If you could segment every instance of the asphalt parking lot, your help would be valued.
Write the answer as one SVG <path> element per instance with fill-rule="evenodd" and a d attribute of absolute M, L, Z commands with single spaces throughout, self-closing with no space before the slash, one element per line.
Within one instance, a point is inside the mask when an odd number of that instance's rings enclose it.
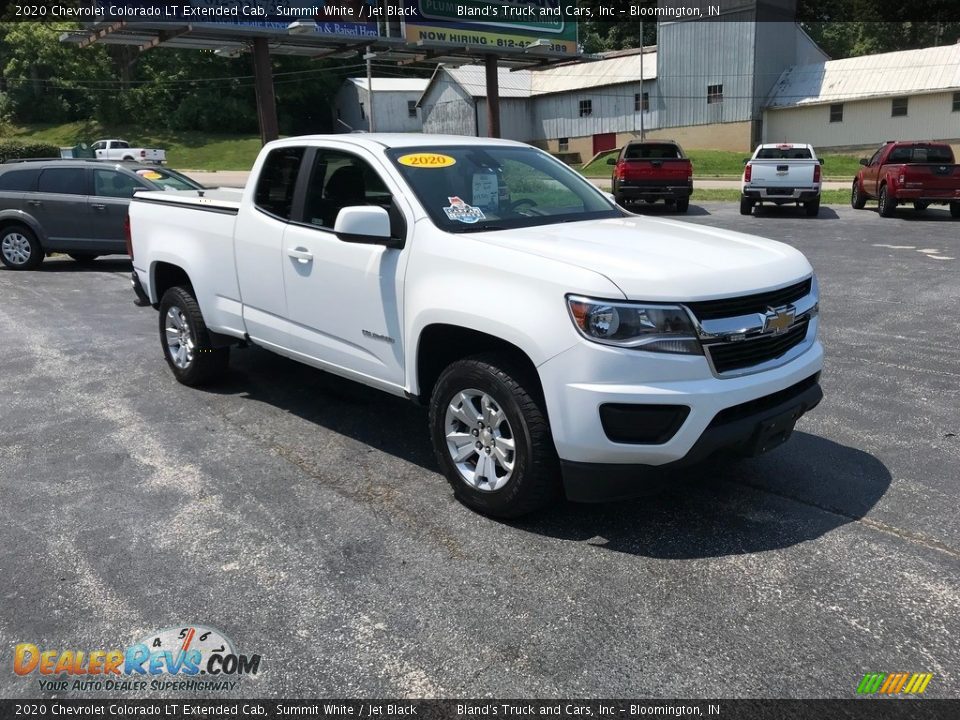
<path fill-rule="evenodd" d="M 706 470 L 698 480 L 655 498 L 604 506 L 565 505 L 521 522 L 503 523 L 477 516 L 457 503 L 435 466 L 421 409 L 254 348 L 235 352 L 225 384 L 203 392 L 177 385 L 162 359 L 154 310 L 133 307 L 127 261 L 102 260 L 85 269 L 66 259 L 48 260 L 37 273 L 0 272 L 0 572 L 4 578 L 0 616 L 0 697 L 43 697 L 36 680 L 10 673 L 12 648 L 21 641 L 58 649 L 122 648 L 159 629 L 195 622 L 221 629 L 244 653 L 262 653 L 262 673 L 243 680 L 233 695 L 280 697 L 852 697 L 864 672 L 931 672 L 928 697 L 960 696 L 960 356 L 960 225 L 942 208 L 883 220 L 874 211 L 825 206 L 816 220 L 788 208 L 744 219 L 733 204 L 694 205 L 685 220 L 786 240 L 807 254 L 821 278 L 825 400 L 801 421 L 791 442 L 761 458 Z"/>

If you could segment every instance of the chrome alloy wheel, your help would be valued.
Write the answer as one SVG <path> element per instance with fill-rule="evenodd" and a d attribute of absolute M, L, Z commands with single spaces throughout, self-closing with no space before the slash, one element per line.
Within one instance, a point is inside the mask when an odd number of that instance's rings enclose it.
<path fill-rule="evenodd" d="M 29 262 L 32 252 L 32 248 L 28 238 L 17 232 L 11 232 L 3 236 L 2 242 L 0 242 L 0 251 L 10 264 L 15 265 L 24 265 Z"/>
<path fill-rule="evenodd" d="M 515 436 L 503 410 L 490 394 L 474 389 L 467 389 L 458 393 L 451 399 L 445 414 L 445 432 L 447 449 L 462 479 L 473 488 L 490 492 L 498 490 L 508 483 L 514 471 L 516 459 Z"/>
<path fill-rule="evenodd" d="M 177 368 L 184 370 L 190 366 L 194 359 L 195 344 L 189 324 L 181 309 L 176 306 L 171 306 L 167 312 L 165 320 L 165 332 L 168 351 L 172 361 Z"/>

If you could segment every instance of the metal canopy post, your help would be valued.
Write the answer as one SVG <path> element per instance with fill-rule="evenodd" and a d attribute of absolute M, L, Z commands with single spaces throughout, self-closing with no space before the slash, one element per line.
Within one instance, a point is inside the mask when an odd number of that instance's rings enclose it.
<path fill-rule="evenodd" d="M 488 136 L 494 138 L 501 138 L 500 123 L 499 94 L 498 79 L 498 57 L 493 54 L 486 54 L 485 59 L 486 93 L 487 99 Z"/>
<path fill-rule="evenodd" d="M 279 131 L 271 63 L 268 41 L 267 37 L 255 37 L 252 43 L 253 51 L 254 79 L 257 108 L 262 143 L 265 144 L 279 137 Z"/>

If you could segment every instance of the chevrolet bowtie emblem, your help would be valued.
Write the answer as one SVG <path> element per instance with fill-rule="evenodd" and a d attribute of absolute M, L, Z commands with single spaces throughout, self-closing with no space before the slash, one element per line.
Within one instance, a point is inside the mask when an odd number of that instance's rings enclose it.
<path fill-rule="evenodd" d="M 769 308 L 765 316 L 763 332 L 771 332 L 774 334 L 782 333 L 793 325 L 795 318 L 795 308 L 791 306 L 777 308 Z"/>

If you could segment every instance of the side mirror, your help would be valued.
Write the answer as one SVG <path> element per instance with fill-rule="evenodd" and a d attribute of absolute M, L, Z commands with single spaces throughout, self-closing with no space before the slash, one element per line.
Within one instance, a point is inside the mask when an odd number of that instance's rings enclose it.
<path fill-rule="evenodd" d="M 743 165 L 745 166 L 749 163 L 750 159 L 751 158 L 743 158 Z"/>
<path fill-rule="evenodd" d="M 858 163 L 862 166 L 868 166 L 869 164 L 869 159 L 865 158 L 860 158 Z"/>
<path fill-rule="evenodd" d="M 617 159 L 612 157 L 607 159 L 606 163 L 608 164 L 606 165 L 616 165 L 617 163 Z"/>
<path fill-rule="evenodd" d="M 334 232 L 341 241 L 353 243 L 382 245 L 393 248 L 399 248 L 403 246 L 403 239 L 391 238 L 389 213 L 384 209 L 376 206 L 352 206 L 341 208 L 334 223 Z"/>
<path fill-rule="evenodd" d="M 819 158 L 819 163 L 822 167 L 824 164 L 824 158 Z"/>

